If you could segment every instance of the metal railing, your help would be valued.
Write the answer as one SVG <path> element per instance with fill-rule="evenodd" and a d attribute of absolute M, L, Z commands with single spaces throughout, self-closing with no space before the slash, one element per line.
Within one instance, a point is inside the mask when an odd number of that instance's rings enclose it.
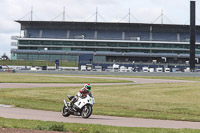
<path fill-rule="evenodd" d="M 189 40 L 175 40 L 159 39 L 143 39 L 137 40 L 129 38 L 121 39 L 123 38 L 94 38 L 88 37 L 80 38 L 72 37 L 66 38 L 68 37 L 62 37 L 54 36 L 48 37 L 32 36 L 26 36 L 22 37 L 16 36 L 16 39 L 15 36 L 13 36 L 14 40 L 17 40 L 19 38 L 35 38 L 50 39 L 70 39 L 74 40 L 72 39 L 77 40 L 77 39 L 80 40 L 116 40 L 120 41 L 118 40 L 123 41 L 135 41 L 139 42 L 146 41 L 156 41 L 171 42 L 189 42 Z M 197 40 L 196 42 L 200 42 L 200 41 Z"/>
<path fill-rule="evenodd" d="M 18 36 L 11 36 L 12 41 L 13 40 L 16 40 L 21 37 Z"/>

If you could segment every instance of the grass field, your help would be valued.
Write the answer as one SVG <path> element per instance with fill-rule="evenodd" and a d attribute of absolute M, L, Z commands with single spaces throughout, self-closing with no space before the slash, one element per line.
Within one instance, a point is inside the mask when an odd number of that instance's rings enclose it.
<path fill-rule="evenodd" d="M 139 84 L 129 85 L 107 86 L 93 86 L 92 91 L 95 98 L 96 103 L 94 107 L 94 114 L 107 115 L 119 116 L 132 117 L 147 118 L 160 119 L 180 120 L 193 121 L 200 121 L 200 91 L 199 87 L 200 85 L 199 81 L 194 83 L 173 83 L 151 84 Z M 81 88 L 79 87 L 56 87 L 52 88 L 26 88 L 16 89 L 12 88 L 6 89 L 0 89 L 0 103 L 3 104 L 15 105 L 17 107 L 38 109 L 47 110 L 60 111 L 63 105 L 62 100 L 66 98 L 66 94 L 73 95 Z M 76 78 L 69 81 L 72 82 L 75 80 L 78 82 L 82 82 L 80 78 Z M 108 82 L 108 80 L 102 80 L 98 82 Z M 58 78 L 58 81 L 63 79 L 62 78 Z M 16 78 L 19 79 L 19 77 Z"/>
<path fill-rule="evenodd" d="M 172 76 L 174 77 L 170 76 L 137 76 L 123 75 L 106 75 L 106 77 L 111 77 L 126 78 L 138 78 L 153 79 L 164 79 L 179 80 L 183 80 L 196 81 L 200 81 L 200 77 L 182 77 Z M 101 77 L 105 77 L 105 75 L 91 75 L 89 76 Z"/>
<path fill-rule="evenodd" d="M 21 66 L 47 66 L 45 65 L 51 66 L 55 66 L 55 61 L 47 61 L 49 62 L 45 61 L 32 61 L 16 60 L 6 60 L 8 61 L 4 60 L 0 60 L 0 65 L 6 66 L 6 65 Z M 78 63 L 76 62 L 60 61 L 59 64 L 59 66 L 68 67 L 78 67 Z"/>
<path fill-rule="evenodd" d="M 51 75 L 47 76 L 49 75 L 30 74 L 21 74 L 23 75 L 18 74 L 14 74 L 0 73 L 0 83 L 122 83 L 130 82 L 132 81 L 120 80 L 106 79 L 108 80 L 102 79 L 95 79 L 91 77 L 92 78 L 87 78 L 67 77 L 62 77 L 62 75 L 58 75 L 61 77 L 56 77 L 56 74 L 55 76 Z"/>
<path fill-rule="evenodd" d="M 63 131 L 67 131 L 79 133 L 199 133 L 199 130 L 185 129 L 172 129 L 154 128 L 141 128 L 127 127 L 123 127 L 105 126 L 101 125 L 85 124 L 79 124 L 67 123 L 51 122 L 47 122 L 32 120 L 20 120 L 1 118 L 0 116 L 0 127 L 9 128 L 22 128 L 27 129 L 44 130 Z"/>
<path fill-rule="evenodd" d="M 140 78 L 155 79 L 166 79 L 179 80 L 183 80 L 196 81 L 200 81 L 200 77 L 177 77 L 163 76 L 120 76 L 118 77 L 131 78 Z"/>

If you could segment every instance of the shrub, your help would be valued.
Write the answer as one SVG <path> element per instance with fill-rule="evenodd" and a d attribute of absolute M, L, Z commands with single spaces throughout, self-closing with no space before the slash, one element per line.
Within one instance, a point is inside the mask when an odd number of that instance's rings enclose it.
<path fill-rule="evenodd" d="M 48 124 L 47 130 L 54 131 L 65 131 L 64 124 L 50 124 L 49 126 Z"/>

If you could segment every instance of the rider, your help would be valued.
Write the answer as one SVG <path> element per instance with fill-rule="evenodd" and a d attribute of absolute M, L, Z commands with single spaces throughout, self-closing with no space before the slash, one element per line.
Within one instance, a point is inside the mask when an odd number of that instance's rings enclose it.
<path fill-rule="evenodd" d="M 69 105 L 71 106 L 69 107 L 72 107 L 74 103 L 78 100 L 79 97 L 83 97 L 84 98 L 88 95 L 92 97 L 91 90 L 91 86 L 88 82 L 87 85 L 86 83 L 82 89 L 80 89 L 80 90 L 72 100 L 71 100 Z"/>

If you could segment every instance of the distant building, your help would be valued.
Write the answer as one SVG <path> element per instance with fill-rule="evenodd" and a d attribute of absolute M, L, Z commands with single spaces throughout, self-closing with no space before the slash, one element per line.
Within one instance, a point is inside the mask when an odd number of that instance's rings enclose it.
<path fill-rule="evenodd" d="M 117 23 L 95 22 L 75 22 L 41 21 L 15 21 L 21 24 L 20 33 L 23 34 L 15 39 L 17 39 L 17 49 L 11 49 L 12 60 L 48 60 L 53 61 L 58 60 L 79 61 L 79 55 L 88 54 L 93 54 L 93 62 L 132 62 L 136 63 L 140 62 L 145 63 L 174 63 L 185 64 L 189 59 L 189 47 L 190 49 L 189 40 L 189 25 L 156 24 L 132 23 Z M 196 26 L 196 59 L 200 58 L 200 26 Z"/>

